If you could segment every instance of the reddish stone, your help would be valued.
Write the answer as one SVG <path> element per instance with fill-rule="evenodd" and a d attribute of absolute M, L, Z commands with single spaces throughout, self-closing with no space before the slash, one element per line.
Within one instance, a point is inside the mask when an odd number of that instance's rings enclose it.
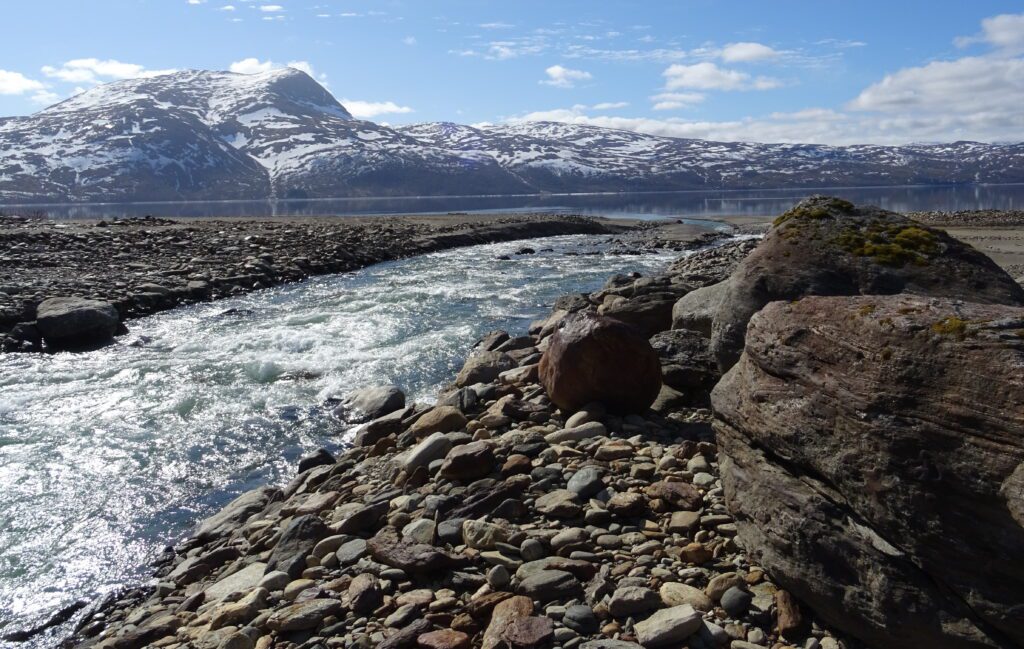
<path fill-rule="evenodd" d="M 507 627 L 503 634 L 503 638 L 512 649 L 537 649 L 550 645 L 554 637 L 554 630 L 553 623 L 549 618 L 532 616 L 519 619 Z"/>
<path fill-rule="evenodd" d="M 564 411 L 573 412 L 592 402 L 600 402 L 613 412 L 629 413 L 646 411 L 658 396 L 662 383 L 661 368 L 659 358 L 647 339 L 635 328 L 616 319 L 581 312 L 567 318 L 559 330 L 552 335 L 548 348 L 543 354 L 539 367 L 540 380 L 551 400 Z"/>
<path fill-rule="evenodd" d="M 469 649 L 470 645 L 470 637 L 466 634 L 462 632 L 449 629 L 445 629 L 422 634 L 417 639 L 417 646 L 423 649 Z"/>

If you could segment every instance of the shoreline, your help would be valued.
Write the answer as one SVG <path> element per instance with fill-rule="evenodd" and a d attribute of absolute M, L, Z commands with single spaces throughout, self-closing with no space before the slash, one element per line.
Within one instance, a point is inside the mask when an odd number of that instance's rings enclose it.
<path fill-rule="evenodd" d="M 161 219 L 38 221 L 27 219 L 0 219 L 0 326 L 0 351 L 42 351 L 40 338 L 33 325 L 37 305 L 47 297 L 83 297 L 113 304 L 122 322 L 188 304 L 219 299 L 321 275 L 353 271 L 376 263 L 463 246 L 568 234 L 599 234 L 643 241 L 642 246 L 669 247 L 697 239 L 703 228 L 671 222 L 653 223 L 574 216 L 497 214 L 487 217 L 456 215 L 385 217 L 285 217 L 205 219 L 201 221 Z"/>
<path fill-rule="evenodd" d="M 551 317 L 532 326 L 527 337 L 510 334 L 483 339 L 477 347 L 509 354 L 517 365 L 476 386 L 459 379 L 434 407 L 404 405 L 400 417 L 384 415 L 380 427 L 363 427 L 364 437 L 338 458 L 306 458 L 299 476 L 283 488 L 263 487 L 242 496 L 200 525 L 198 534 L 180 543 L 158 563 L 156 586 L 132 590 L 86 612 L 86 623 L 77 627 L 79 647 L 184 646 L 301 647 L 316 637 L 311 629 L 286 629 L 291 618 L 255 615 L 242 624 L 227 623 L 253 608 L 252 592 L 268 591 L 259 606 L 304 613 L 295 607 L 309 601 L 323 607 L 315 631 L 345 633 L 344 640 L 327 646 L 406 646 L 438 627 L 485 638 L 498 603 L 525 594 L 544 603 L 546 595 L 499 591 L 492 581 L 519 592 L 534 570 L 568 572 L 577 582 L 539 614 L 555 621 L 559 648 L 602 649 L 564 622 L 569 591 L 586 595 L 598 575 L 574 561 L 603 564 L 626 561 L 631 571 L 605 574 L 591 612 L 608 623 L 599 629 L 603 637 L 629 638 L 629 623 L 615 627 L 623 616 L 605 609 L 621 590 L 653 586 L 667 606 L 666 594 L 699 584 L 721 599 L 713 584 L 744 584 L 762 613 L 779 604 L 781 588 L 736 544 L 735 523 L 723 504 L 710 412 L 703 404 L 682 403 L 682 393 L 660 396 L 652 414 L 622 418 L 590 412 L 603 429 L 576 440 L 558 436 L 581 421 L 558 411 L 538 391 L 535 363 L 555 322 L 582 303 L 613 313 L 618 297 L 639 298 L 677 286 L 710 286 L 726 277 L 751 247 L 730 258 L 728 250 L 745 245 L 737 242 L 680 259 L 663 276 L 611 279 L 601 291 L 557 303 Z M 570 480 L 590 467 L 600 467 L 604 485 L 644 494 L 647 508 L 615 510 L 592 503 L 564 516 L 539 504 L 538 484 Z M 294 580 L 264 584 L 277 545 L 302 516 L 322 517 L 327 527 L 305 551 L 312 559 Z M 427 463 L 434 478 L 407 463 L 436 433 L 475 450 L 470 463 L 481 461 L 491 472 L 475 480 L 471 467 L 463 477 L 444 469 L 439 456 Z M 660 483 L 698 483 L 702 500 L 697 517 L 684 529 L 658 504 Z M 728 608 L 724 619 L 715 607 L 715 619 L 705 615 L 707 633 L 722 633 L 736 643 L 773 639 L 773 628 L 754 617 L 737 627 Z M 472 520 L 495 515 L 506 539 L 474 548 L 461 521 L 456 530 L 440 528 L 454 511 Z M 456 572 L 444 575 L 409 567 L 406 557 L 387 548 L 408 549 L 397 533 L 435 547 L 430 556 Z M 558 542 L 565 523 L 604 510 L 588 523 L 607 534 Z M 822 648 L 845 646 L 823 623 L 815 622 L 813 638 Z M 431 419 L 445 405 L 463 414 L 454 429 Z M 514 540 L 539 542 L 548 554 L 531 562 Z M 401 628 L 385 622 L 408 605 L 420 616 Z M 562 467 L 562 476 L 534 474 L 548 459 Z M 463 502 L 434 507 L 431 528 L 429 498 L 440 495 Z M 690 566 L 674 577 L 654 570 L 665 563 Z M 357 556 L 347 564 L 339 559 L 342 547 L 352 544 Z M 516 454 L 533 460 L 529 465 L 517 458 L 519 473 L 506 469 Z M 379 604 L 371 611 L 353 603 L 365 596 Z M 341 545 L 319 554 L 317 548 L 327 540 Z M 415 599 L 425 588 L 436 592 L 430 600 Z M 541 444 L 534 454 L 517 453 L 522 447 Z M 376 517 L 372 524 L 351 522 L 357 516 Z M 639 313 L 626 311 L 615 316 L 639 318 Z M 517 509 L 508 502 L 522 501 L 528 510 Z M 496 537 L 489 521 L 481 529 Z M 631 581 L 638 569 L 646 581 Z M 633 520 L 642 509 L 649 518 Z"/>
<path fill-rule="evenodd" d="M 737 543 L 736 526 L 725 505 L 706 391 L 716 379 L 713 363 L 689 358 L 674 346 L 694 333 L 668 330 L 651 339 L 663 363 L 684 362 L 695 398 L 665 387 L 649 413 L 622 417 L 592 409 L 568 416 L 547 400 L 537 382 L 536 359 L 558 322 L 577 309 L 615 303 L 614 295 L 638 297 L 722 282 L 757 243 L 737 239 L 677 259 L 661 275 L 613 279 L 589 296 L 568 296 L 525 332 L 493 332 L 477 342 L 461 373 L 433 406 L 412 403 L 362 416 L 352 443 L 335 457 L 322 450 L 300 459 L 298 475 L 287 484 L 262 486 L 245 493 L 197 525 L 193 532 L 156 560 L 151 584 L 123 590 L 67 614 L 76 619 L 73 634 L 60 645 L 68 648 L 195 647 L 352 647 L 411 648 L 431 633 L 468 643 L 438 646 L 497 648 L 512 616 L 540 620 L 542 640 L 521 646 L 572 649 L 638 648 L 632 618 L 660 606 L 696 607 L 703 634 L 718 643 L 781 640 L 768 613 L 786 594 Z M 818 648 L 841 649 L 839 638 L 806 611 L 799 625 Z M 725 594 L 739 584 L 754 596 L 740 611 Z M 475 359 L 511 357 L 513 367 L 500 372 Z M 452 447 L 464 450 L 462 462 L 441 461 Z M 298 563 L 283 556 L 294 550 L 304 559 Z M 513 602 L 522 607 L 529 611 L 503 612 Z"/>

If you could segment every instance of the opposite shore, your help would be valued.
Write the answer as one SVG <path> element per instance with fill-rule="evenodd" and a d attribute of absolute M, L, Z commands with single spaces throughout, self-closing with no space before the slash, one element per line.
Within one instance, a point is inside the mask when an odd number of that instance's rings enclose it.
<path fill-rule="evenodd" d="M 511 215 L 471 216 L 453 215 L 389 217 L 319 217 L 173 220 L 157 218 L 60 222 L 6 217 L 0 220 L 0 351 L 39 351 L 42 336 L 33 324 L 38 304 L 50 297 L 86 298 L 112 304 L 121 322 L 182 305 L 237 295 L 314 276 L 355 270 L 375 263 L 470 245 L 568 234 L 601 234 L 625 238 L 635 247 L 672 247 L 698 237 L 701 228 L 670 222 L 654 223 L 555 215 Z"/>

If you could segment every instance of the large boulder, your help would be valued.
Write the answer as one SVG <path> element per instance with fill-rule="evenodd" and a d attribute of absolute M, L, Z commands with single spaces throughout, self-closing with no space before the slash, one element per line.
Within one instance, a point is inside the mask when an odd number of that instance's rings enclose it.
<path fill-rule="evenodd" d="M 565 319 L 560 329 L 552 335 L 550 342 L 540 361 L 539 370 L 540 380 L 552 402 L 565 411 L 575 411 L 592 402 L 600 402 L 615 413 L 644 412 L 654 401 L 660 391 L 662 380 L 659 358 L 646 338 L 633 327 L 615 319 L 584 312 L 576 313 Z"/>
<path fill-rule="evenodd" d="M 659 292 L 640 295 L 628 299 L 619 297 L 601 305 L 598 310 L 599 314 L 614 318 L 632 325 L 647 337 L 671 328 L 673 307 L 679 296 L 673 293 L 665 292 Z"/>
<path fill-rule="evenodd" d="M 768 305 L 750 321 L 743 357 L 712 391 L 723 487 L 743 545 L 785 588 L 815 610 L 824 620 L 878 649 L 921 647 L 944 649 L 1024 645 L 1024 415 L 1024 309 L 900 295 L 850 298 L 818 297 Z"/>
<path fill-rule="evenodd" d="M 71 297 L 56 297 L 46 299 L 38 305 L 36 315 L 38 328 L 49 347 L 53 349 L 69 350 L 95 348 L 111 342 L 118 328 L 120 317 L 115 307 L 107 302 Z"/>
<path fill-rule="evenodd" d="M 838 198 L 816 196 L 806 199 L 778 218 L 762 242 L 738 267 L 730 277 L 713 321 L 712 349 L 723 372 L 739 359 L 749 318 L 771 301 L 793 300 L 812 295 L 883 295 L 903 293 L 940 297 L 967 297 L 977 303 L 1024 305 L 1024 289 L 986 256 L 940 230 L 931 229 L 906 217 L 874 207 L 857 207 Z"/>

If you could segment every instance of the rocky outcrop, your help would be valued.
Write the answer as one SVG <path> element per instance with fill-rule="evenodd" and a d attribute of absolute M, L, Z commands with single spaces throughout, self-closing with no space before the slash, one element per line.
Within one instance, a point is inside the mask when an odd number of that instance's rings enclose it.
<path fill-rule="evenodd" d="M 599 402 L 614 412 L 643 412 L 655 401 L 662 384 L 659 358 L 645 337 L 633 327 L 617 320 L 581 311 L 565 319 L 561 327 L 552 337 L 540 361 L 539 373 L 541 382 L 551 400 L 564 410 L 571 412 L 593 402 Z"/>
<path fill-rule="evenodd" d="M 743 357 L 713 390 L 723 487 L 742 542 L 784 587 L 829 622 L 879 649 L 914 647 L 950 649 L 1024 646 L 1024 564 L 1020 560 L 1024 529 L 1024 309 L 902 295 L 848 298 L 818 297 L 770 304 L 750 320 Z M 977 297 L 1012 300 L 1017 295 L 966 250 L 941 242 L 957 255 L 947 271 L 952 288 L 971 281 Z M 935 288 L 915 273 L 904 279 L 921 288 Z"/>
<path fill-rule="evenodd" d="M 476 351 L 504 355 L 512 368 L 444 394 L 433 409 L 414 403 L 363 425 L 356 445 L 303 459 L 304 470 L 280 490 L 265 489 L 239 498 L 161 561 L 155 588 L 134 590 L 98 612 L 84 614 L 77 639 L 85 646 L 305 647 L 380 648 L 451 647 L 605 649 L 688 646 L 709 649 L 777 646 L 783 640 L 775 628 L 786 628 L 790 645 L 840 649 L 838 642 L 809 612 L 803 632 L 790 632 L 799 610 L 735 540 L 736 528 L 725 507 L 707 408 L 615 413 L 595 401 L 572 413 L 551 402 L 536 368 L 539 350 L 555 348 L 559 334 L 543 327 L 526 337 L 497 332 L 483 338 Z M 639 359 L 654 376 L 652 392 L 659 388 L 658 357 L 643 336 L 626 324 L 584 312 L 597 308 L 588 295 L 559 300 L 554 309 L 613 330 L 611 351 L 640 350 L 636 357 L 609 357 L 600 369 L 618 392 L 633 389 L 623 377 Z M 667 283 L 630 277 L 620 284 L 634 296 Z M 699 334 L 665 331 L 668 340 Z"/>
<path fill-rule="evenodd" d="M 1024 289 L 986 256 L 940 230 L 934 230 L 898 214 L 873 207 L 857 207 L 840 199 L 818 196 L 806 199 L 778 218 L 766 237 L 730 276 L 713 322 L 712 349 L 723 372 L 739 359 L 749 318 L 771 301 L 792 300 L 811 295 L 882 295 L 902 293 L 939 297 L 967 297 L 978 303 L 1024 305 Z"/>
<path fill-rule="evenodd" d="M 54 297 L 42 301 L 38 306 L 36 312 L 37 326 L 49 348 L 56 350 L 71 350 L 95 348 L 112 342 L 121 319 L 115 307 L 107 302 L 71 297 Z"/>

